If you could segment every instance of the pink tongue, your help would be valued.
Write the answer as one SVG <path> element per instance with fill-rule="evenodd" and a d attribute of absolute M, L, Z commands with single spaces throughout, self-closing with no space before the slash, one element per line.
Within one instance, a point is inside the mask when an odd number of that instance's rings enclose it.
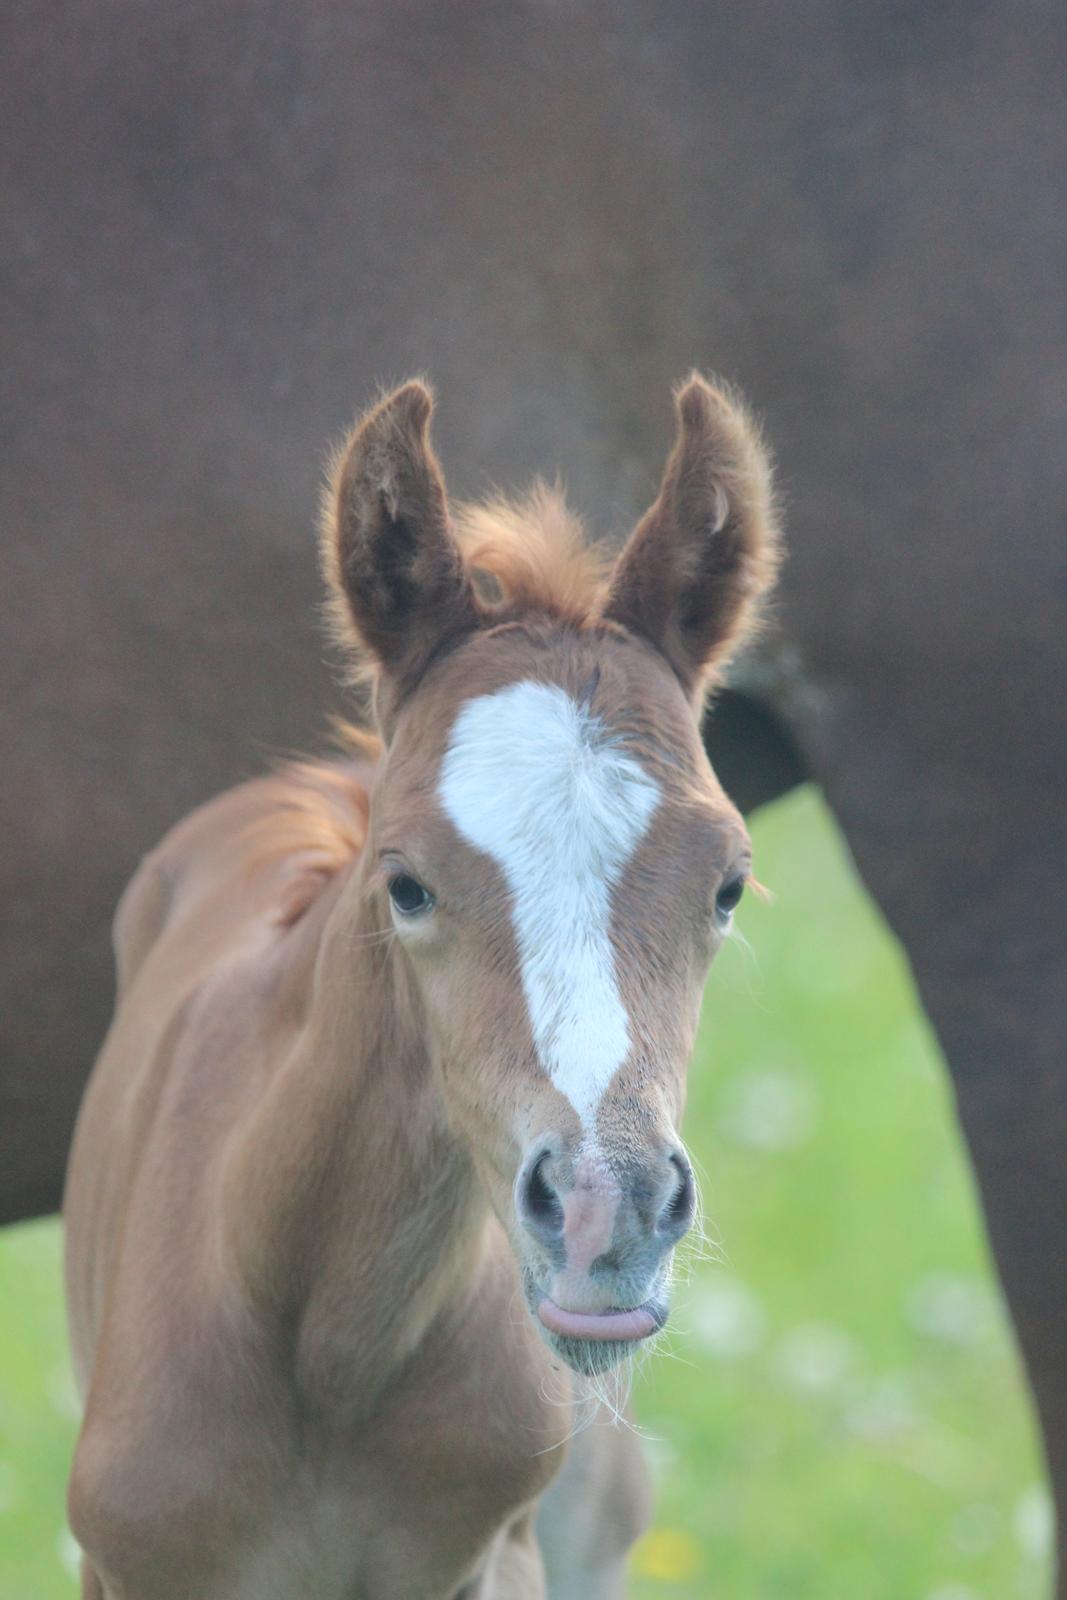
<path fill-rule="evenodd" d="M 626 1341 L 644 1338 L 656 1331 L 658 1324 L 651 1311 L 643 1307 L 601 1314 L 567 1311 L 545 1296 L 538 1306 L 538 1316 L 546 1328 L 560 1336 L 585 1339 Z"/>

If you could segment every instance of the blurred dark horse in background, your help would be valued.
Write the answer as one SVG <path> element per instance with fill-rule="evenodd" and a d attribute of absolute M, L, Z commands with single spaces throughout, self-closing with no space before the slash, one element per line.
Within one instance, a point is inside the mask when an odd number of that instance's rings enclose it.
<path fill-rule="evenodd" d="M 678 372 L 714 362 L 758 400 L 778 449 L 792 547 L 777 630 L 739 672 L 707 730 L 718 772 L 747 808 L 811 775 L 826 792 L 867 884 L 903 942 L 950 1067 L 994 1247 L 1035 1389 L 1061 1517 L 1067 1505 L 1067 923 L 1063 867 L 1067 680 L 1063 522 L 1067 373 L 1061 270 L 1067 251 L 1063 17 L 1053 4 L 569 5 L 369 3 L 347 8 L 253 0 L 220 8 L 11 0 L 4 15 L 5 233 L 2 714 L 5 719 L 0 1207 L 9 1220 L 57 1205 L 72 1119 L 112 998 L 108 921 L 139 853 L 185 811 L 278 751 L 312 741 L 327 674 L 311 618 L 318 589 L 309 516 L 319 444 L 379 382 L 424 367 L 448 395 L 438 431 L 459 493 L 482 489 L 475 462 L 507 483 L 561 462 L 578 506 L 611 506 L 620 533 L 650 496 L 667 433 L 661 395 Z"/>

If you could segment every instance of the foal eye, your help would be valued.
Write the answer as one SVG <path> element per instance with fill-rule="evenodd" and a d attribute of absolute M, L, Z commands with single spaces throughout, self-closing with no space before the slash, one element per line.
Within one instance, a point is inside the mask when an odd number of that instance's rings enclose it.
<path fill-rule="evenodd" d="M 434 904 L 433 896 L 415 879 L 410 875 L 399 873 L 391 876 L 388 881 L 388 891 L 394 908 L 404 916 L 411 916 L 430 910 Z"/>
<path fill-rule="evenodd" d="M 720 889 L 716 897 L 716 912 L 719 917 L 724 920 L 730 916 L 738 904 L 742 896 L 744 888 L 744 878 L 737 877 L 724 884 Z"/>

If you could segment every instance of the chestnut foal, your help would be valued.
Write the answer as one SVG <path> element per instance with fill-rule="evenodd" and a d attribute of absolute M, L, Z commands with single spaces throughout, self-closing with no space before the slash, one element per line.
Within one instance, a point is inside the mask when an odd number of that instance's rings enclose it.
<path fill-rule="evenodd" d="M 70 1523 L 84 1550 L 83 1594 L 109 1600 L 437 1600 L 620 1595 L 626 1550 L 643 1525 L 646 1490 L 632 1435 L 625 1429 L 574 1429 L 586 1389 L 665 1321 L 672 1251 L 694 1216 L 694 1179 L 677 1131 L 703 983 L 751 866 L 745 827 L 709 768 L 697 727 L 706 689 L 751 624 L 774 569 L 777 545 L 766 458 L 740 403 L 695 375 L 677 393 L 678 433 L 659 496 L 612 567 L 586 547 L 554 491 L 450 513 L 429 435 L 431 393 L 413 381 L 368 413 L 338 457 L 325 505 L 322 547 L 336 626 L 370 669 L 379 734 L 352 760 L 295 767 L 228 792 L 184 820 L 141 865 L 116 915 L 118 1009 L 81 1110 L 66 1192 L 68 1305 L 85 1413 L 70 1485 Z"/>

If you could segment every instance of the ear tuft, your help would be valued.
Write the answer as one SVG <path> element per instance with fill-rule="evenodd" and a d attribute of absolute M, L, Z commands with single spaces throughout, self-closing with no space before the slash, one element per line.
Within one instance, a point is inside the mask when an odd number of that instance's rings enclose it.
<path fill-rule="evenodd" d="M 699 697 L 755 626 L 761 600 L 773 582 L 779 560 L 779 540 L 768 453 L 742 401 L 724 384 L 710 382 L 694 371 L 675 391 L 677 434 L 657 499 L 643 518 L 617 562 L 603 614 L 649 639 L 667 657 L 687 691 Z"/>
<path fill-rule="evenodd" d="M 714 393 L 708 383 L 695 369 L 678 387 L 676 393 L 676 407 L 682 426 L 691 431 L 706 425 L 713 405 Z"/>
<path fill-rule="evenodd" d="M 322 521 L 322 554 L 335 630 L 371 657 L 378 674 L 399 697 L 414 685 L 434 654 L 477 624 L 479 616 L 470 580 L 450 524 L 444 480 L 430 441 L 429 425 L 434 403 L 431 389 L 422 380 L 413 380 L 387 395 L 363 417 L 336 455 L 324 499 Z"/>
<path fill-rule="evenodd" d="M 432 388 L 424 378 L 410 380 L 392 393 L 378 410 L 389 413 L 400 422 L 407 425 L 427 443 L 429 422 L 434 409 L 434 396 Z"/>

